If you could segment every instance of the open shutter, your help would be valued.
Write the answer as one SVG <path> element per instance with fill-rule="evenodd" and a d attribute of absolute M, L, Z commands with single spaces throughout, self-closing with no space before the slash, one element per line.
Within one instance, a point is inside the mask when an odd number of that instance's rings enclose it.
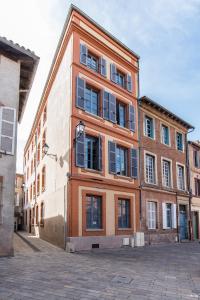
<path fill-rule="evenodd" d="M 86 45 L 82 44 L 80 44 L 80 63 L 81 63 L 85 65 L 87 65 L 87 59 L 88 51 Z"/>
<path fill-rule="evenodd" d="M 109 120 L 109 93 L 105 91 L 103 93 L 103 118 L 107 120 Z"/>
<path fill-rule="evenodd" d="M 85 166 L 85 133 L 84 133 L 79 136 L 80 137 L 76 137 L 76 166 L 79 167 L 84 168 Z M 77 132 L 76 135 L 77 136 Z"/>
<path fill-rule="evenodd" d="M 85 101 L 84 97 L 85 89 L 85 81 L 82 79 L 78 77 L 77 76 L 76 89 L 76 106 L 79 108 L 84 109 L 84 105 Z"/>
<path fill-rule="evenodd" d="M 163 225 L 163 229 L 167 229 L 167 219 L 166 216 L 167 218 L 166 213 L 166 203 L 162 203 L 162 213 Z"/>
<path fill-rule="evenodd" d="M 129 129 L 134 132 L 135 132 L 136 123 L 135 116 L 135 107 L 133 105 L 129 105 Z"/>
<path fill-rule="evenodd" d="M 108 152 L 109 164 L 109 173 L 115 174 L 116 172 L 116 144 L 113 142 L 109 141 L 108 144 L 108 150 L 109 154 Z"/>
<path fill-rule="evenodd" d="M 98 143 L 98 170 L 102 171 L 102 138 L 99 134 Z"/>
<path fill-rule="evenodd" d="M 126 77 L 126 89 L 130 92 L 132 92 L 132 79 L 131 75 L 127 74 Z"/>
<path fill-rule="evenodd" d="M 7 154 L 14 155 L 15 151 L 15 141 L 16 121 L 16 109 L 4 106 L 0 108 L 0 152 L 6 153 Z"/>
<path fill-rule="evenodd" d="M 116 84 L 116 68 L 115 64 L 111 64 L 110 67 L 110 77 L 111 81 L 115 82 Z"/>
<path fill-rule="evenodd" d="M 177 227 L 177 221 L 176 208 L 176 204 L 172 204 L 172 228 L 176 229 Z"/>
<path fill-rule="evenodd" d="M 116 97 L 114 95 L 110 94 L 109 95 L 109 114 L 110 120 L 111 122 L 116 123 Z"/>
<path fill-rule="evenodd" d="M 130 174 L 132 178 L 136 178 L 134 179 L 138 178 L 138 150 L 133 148 L 129 150 L 131 150 L 131 162 L 130 160 L 131 166 L 131 174 Z"/>
<path fill-rule="evenodd" d="M 105 59 L 101 57 L 100 60 L 100 71 L 101 75 L 105 76 L 106 78 L 106 72 L 107 74 L 106 70 L 107 72 L 106 67 L 106 60 Z"/>

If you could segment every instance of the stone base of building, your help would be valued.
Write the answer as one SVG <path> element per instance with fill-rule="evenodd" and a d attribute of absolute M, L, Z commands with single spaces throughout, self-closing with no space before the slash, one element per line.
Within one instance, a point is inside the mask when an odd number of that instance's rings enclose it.
<path fill-rule="evenodd" d="M 123 242 L 124 238 L 133 238 L 133 236 L 127 235 L 120 235 L 116 236 L 93 236 L 73 237 L 67 238 L 66 249 L 68 252 L 72 252 L 90 250 L 97 248 L 102 249 L 108 249 L 119 248 L 123 246 Z M 130 242 L 129 245 L 130 247 Z"/>
<path fill-rule="evenodd" d="M 169 243 L 173 243 L 178 242 L 178 238 L 177 233 L 145 233 L 145 244 L 148 245 L 154 244 Z"/>

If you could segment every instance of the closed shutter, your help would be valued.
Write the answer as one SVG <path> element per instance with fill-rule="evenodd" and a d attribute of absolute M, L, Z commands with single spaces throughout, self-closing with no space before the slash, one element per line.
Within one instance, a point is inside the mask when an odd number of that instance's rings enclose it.
<path fill-rule="evenodd" d="M 126 77 L 126 89 L 130 92 L 132 92 L 132 79 L 131 75 L 127 74 Z"/>
<path fill-rule="evenodd" d="M 7 154 L 14 155 L 15 151 L 15 141 L 16 121 L 16 109 L 8 107 L 1 107 L 0 110 L 0 152 L 6 153 Z"/>
<path fill-rule="evenodd" d="M 111 81 L 115 82 L 116 84 L 116 68 L 115 64 L 111 64 L 110 67 L 110 77 Z"/>
<path fill-rule="evenodd" d="M 138 150 L 133 148 L 131 150 L 131 177 L 136 179 L 137 177 L 138 179 Z"/>
<path fill-rule="evenodd" d="M 136 123 L 135 116 L 135 107 L 133 105 L 129 105 L 129 129 L 134 132 L 135 132 Z"/>
<path fill-rule="evenodd" d="M 101 75 L 105 76 L 105 78 L 107 73 L 106 66 L 106 60 L 105 59 L 101 57 L 100 60 L 100 71 Z"/>
<path fill-rule="evenodd" d="M 85 93 L 85 81 L 82 79 L 78 77 L 77 76 L 76 89 L 76 106 L 79 108 L 84 109 L 85 103 L 84 95 Z"/>
<path fill-rule="evenodd" d="M 172 204 L 172 228 L 176 229 L 177 227 L 177 221 L 176 208 L 176 204 Z"/>
<path fill-rule="evenodd" d="M 98 141 L 98 170 L 102 171 L 102 138 L 103 137 L 99 136 Z"/>
<path fill-rule="evenodd" d="M 87 61 L 88 51 L 86 45 L 82 44 L 80 44 L 80 63 L 85 64 L 83 65 L 87 65 Z"/>
<path fill-rule="evenodd" d="M 108 150 L 109 154 L 108 152 L 109 164 L 109 173 L 115 174 L 116 172 L 116 144 L 113 142 L 109 141 L 108 144 Z"/>
<path fill-rule="evenodd" d="M 84 168 L 85 166 L 85 133 L 82 134 L 78 137 L 76 137 L 76 166 L 79 167 Z"/>
<path fill-rule="evenodd" d="M 162 203 L 162 217 L 163 221 L 162 219 L 163 223 L 163 229 L 167 229 L 167 223 L 166 208 L 166 203 Z"/>
<path fill-rule="evenodd" d="M 116 97 L 114 95 L 110 94 L 109 95 L 109 114 L 110 120 L 111 122 L 116 123 Z"/>
<path fill-rule="evenodd" d="M 107 120 L 109 120 L 109 93 L 105 91 L 103 93 L 103 118 Z"/>

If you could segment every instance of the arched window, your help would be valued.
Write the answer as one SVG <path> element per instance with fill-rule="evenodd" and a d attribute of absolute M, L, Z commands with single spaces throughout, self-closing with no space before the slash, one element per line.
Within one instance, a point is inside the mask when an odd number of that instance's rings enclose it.
<path fill-rule="evenodd" d="M 37 177 L 37 197 L 40 193 L 40 174 L 38 174 Z"/>
<path fill-rule="evenodd" d="M 47 167 L 43 166 L 42 171 L 42 192 L 44 192 L 46 188 L 46 168 Z"/>
<path fill-rule="evenodd" d="M 40 224 L 43 225 L 44 225 L 44 204 L 42 201 L 40 211 Z"/>

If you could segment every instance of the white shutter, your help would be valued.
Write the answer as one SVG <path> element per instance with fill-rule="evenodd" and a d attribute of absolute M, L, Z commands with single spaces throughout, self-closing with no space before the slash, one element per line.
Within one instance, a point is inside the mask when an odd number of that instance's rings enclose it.
<path fill-rule="evenodd" d="M 12 155 L 14 155 L 15 149 L 15 140 L 16 120 L 16 109 L 4 106 L 0 108 L 0 152 Z"/>
<path fill-rule="evenodd" d="M 177 223 L 176 208 L 176 204 L 172 204 L 172 228 L 176 229 L 177 227 Z"/>
<path fill-rule="evenodd" d="M 163 229 L 167 229 L 167 223 L 166 208 L 166 203 L 162 203 L 162 213 L 163 219 L 162 217 L 163 221 L 162 219 L 163 223 Z"/>

